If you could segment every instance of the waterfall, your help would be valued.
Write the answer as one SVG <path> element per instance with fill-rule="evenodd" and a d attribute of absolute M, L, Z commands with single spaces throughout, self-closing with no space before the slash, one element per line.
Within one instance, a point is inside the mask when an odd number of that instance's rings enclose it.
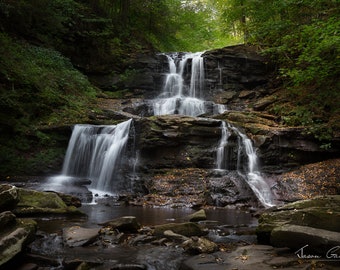
<path fill-rule="evenodd" d="M 205 101 L 201 99 L 204 89 L 204 60 L 202 56 L 202 52 L 197 53 L 186 53 L 181 57 L 177 54 L 166 55 L 169 67 L 169 73 L 167 73 L 161 94 L 153 102 L 153 109 L 154 115 L 182 114 L 183 115 L 196 116 L 205 113 Z M 187 71 L 191 65 L 190 81 L 186 80 Z"/>
<path fill-rule="evenodd" d="M 237 170 L 239 174 L 243 177 L 259 200 L 265 207 L 269 207 L 274 206 L 271 189 L 267 183 L 261 175 L 258 164 L 258 158 L 254 149 L 251 141 L 246 135 L 241 132 L 235 127 L 228 124 L 228 125 L 222 120 L 221 129 L 221 138 L 218 146 L 216 152 L 216 166 L 218 170 L 224 170 L 228 168 L 228 164 L 227 149 L 228 139 L 230 135 L 229 129 L 234 131 L 238 138 L 237 163 Z M 246 173 L 244 174 L 241 162 L 242 160 L 242 154 L 246 155 L 248 163 L 246 169 Z"/>
<path fill-rule="evenodd" d="M 221 128 L 221 138 L 218 147 L 217 146 L 216 157 L 217 169 L 220 170 L 226 169 L 227 167 L 226 148 L 228 140 L 229 134 L 226 126 L 226 122 L 222 121 Z"/>
<path fill-rule="evenodd" d="M 129 136 L 130 125 L 132 121 L 131 119 L 117 125 L 110 125 L 106 126 L 98 125 L 75 125 L 69 143 L 63 165 L 62 174 L 66 176 L 85 177 L 92 180 L 91 188 L 103 191 L 114 191 L 117 186 L 119 179 L 119 173 L 120 167 L 124 162 L 124 152 Z"/>
<path fill-rule="evenodd" d="M 241 133 L 235 128 L 233 128 L 238 131 L 238 133 L 241 138 L 242 144 L 246 152 L 248 159 L 248 168 L 246 178 L 249 185 L 261 203 L 266 207 L 270 207 L 275 205 L 273 202 L 272 193 L 270 188 L 268 184 L 263 178 L 260 173 L 258 165 L 258 158 L 254 149 L 251 141 L 246 135 Z M 239 174 L 241 169 L 238 168 Z"/>

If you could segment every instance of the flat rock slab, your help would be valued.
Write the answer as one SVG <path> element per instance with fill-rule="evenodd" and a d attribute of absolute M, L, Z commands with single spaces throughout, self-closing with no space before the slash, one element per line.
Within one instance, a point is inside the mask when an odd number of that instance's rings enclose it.
<path fill-rule="evenodd" d="M 275 248 L 271 246 L 261 245 L 247 245 L 249 246 L 238 247 L 235 251 L 229 252 L 217 252 L 210 254 L 201 254 L 190 258 L 184 261 L 181 269 L 190 270 L 207 270 L 205 269 L 214 270 L 262 270 L 283 269 L 287 270 L 306 269 L 310 269 L 311 261 L 309 260 L 301 260 L 294 254 L 278 255 Z M 334 266 L 328 266 L 322 269 L 339 269 Z"/>
<path fill-rule="evenodd" d="M 329 249 L 333 247 L 340 246 L 340 233 L 311 227 L 294 225 L 286 225 L 279 227 L 275 228 L 271 233 L 271 241 L 274 246 L 283 247 L 288 247 L 297 250 L 301 248 L 306 245 L 315 252 L 325 255 Z"/>
<path fill-rule="evenodd" d="M 84 228 L 77 226 L 72 226 L 74 227 L 65 228 L 63 231 L 63 238 L 66 245 L 70 247 L 74 247 L 85 246 L 90 244 L 94 242 L 97 238 L 98 237 L 100 228 Z"/>

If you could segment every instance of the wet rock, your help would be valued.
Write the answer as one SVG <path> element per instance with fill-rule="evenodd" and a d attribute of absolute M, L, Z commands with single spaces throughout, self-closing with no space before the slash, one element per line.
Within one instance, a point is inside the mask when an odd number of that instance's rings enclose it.
<path fill-rule="evenodd" d="M 288 247 L 293 250 L 297 250 L 307 245 L 309 249 L 313 250 L 313 254 L 325 254 L 326 251 L 332 248 L 340 245 L 340 233 L 338 232 L 331 231 L 313 228 L 312 227 L 293 225 L 283 225 L 283 226 L 272 229 L 270 241 L 272 245 L 279 247 Z"/>
<path fill-rule="evenodd" d="M 99 228 L 83 228 L 78 226 L 74 226 L 72 227 L 63 229 L 63 235 L 64 243 L 69 247 L 76 247 L 89 245 L 95 241 L 99 235 Z"/>
<path fill-rule="evenodd" d="M 185 222 L 187 223 L 171 223 L 159 225 L 155 226 L 153 234 L 157 236 L 163 236 L 165 231 L 171 230 L 172 231 L 177 234 L 179 234 L 187 237 L 196 236 L 201 236 L 207 234 L 207 232 L 203 230 L 200 226 L 195 223 L 189 222 Z"/>
<path fill-rule="evenodd" d="M 15 225 L 16 221 L 16 217 L 13 213 L 9 211 L 5 211 L 0 213 L 0 232 L 2 232 L 6 230 L 7 228 L 12 226 Z"/>
<path fill-rule="evenodd" d="M 6 184 L 2 184 L 1 186 L 0 184 L 0 211 L 9 210 L 13 209 L 15 207 L 19 200 L 18 195 L 18 191 L 16 187 L 11 185 Z"/>
<path fill-rule="evenodd" d="M 142 264 L 147 266 L 147 269 L 167 270 L 174 269 L 181 269 L 180 266 L 181 262 L 183 259 L 183 250 L 184 249 L 172 246 L 167 247 L 161 246 L 152 247 L 144 248 L 139 250 L 137 257 L 137 261 Z"/>
<path fill-rule="evenodd" d="M 211 177 L 207 186 L 207 190 L 209 190 L 209 194 L 213 202 L 213 204 L 222 207 L 233 204 L 240 203 L 249 203 L 256 204 L 257 202 L 253 192 L 249 186 L 239 174 L 235 171 L 231 171 L 219 175 L 217 171 Z M 232 164 L 229 165 L 232 166 Z"/>
<path fill-rule="evenodd" d="M 200 221 L 205 220 L 207 219 L 206 214 L 204 209 L 202 209 L 186 217 L 186 221 L 187 220 L 191 222 L 196 222 Z"/>
<path fill-rule="evenodd" d="M 73 215 L 85 215 L 73 206 L 67 206 L 63 200 L 55 193 L 49 192 L 44 192 L 26 189 L 18 188 L 19 201 L 16 207 L 13 211 L 16 215 L 41 215 L 50 214 Z"/>
<path fill-rule="evenodd" d="M 185 236 L 178 234 L 175 233 L 171 230 L 167 230 L 163 232 L 163 235 L 169 239 L 177 241 L 187 241 L 189 238 Z"/>
<path fill-rule="evenodd" d="M 141 227 L 141 226 L 138 222 L 136 217 L 132 216 L 124 216 L 99 224 L 107 227 L 111 227 L 112 229 L 116 229 L 122 232 L 137 232 Z"/>
<path fill-rule="evenodd" d="M 56 192 L 57 195 L 64 201 L 67 206 L 81 207 L 82 204 L 80 199 L 77 197 L 72 195 L 61 193 Z"/>
<path fill-rule="evenodd" d="M 201 237 L 192 237 L 191 239 L 187 240 L 183 243 L 182 242 L 182 246 L 187 253 L 192 254 L 208 253 L 212 253 L 218 250 L 218 245 L 213 242 L 205 238 Z"/>
<path fill-rule="evenodd" d="M 336 232 L 340 232 L 340 195 L 334 195 L 332 196 L 322 196 L 307 200 L 302 200 L 269 210 L 261 215 L 259 219 L 259 224 L 256 231 L 258 237 L 258 241 L 262 243 L 271 243 L 271 233 L 275 228 L 279 228 L 285 225 L 294 225 L 310 227 L 312 228 Z"/>
<path fill-rule="evenodd" d="M 35 221 L 26 219 L 26 220 L 17 219 L 15 225 L 10 227 L 5 230 L 0 232 L 0 266 L 7 262 L 20 252 L 23 250 L 24 246 L 33 240 L 34 235 L 36 231 L 37 225 Z"/>
<path fill-rule="evenodd" d="M 156 240 L 157 238 L 153 236 L 147 235 L 139 235 L 129 240 L 129 245 L 136 246 L 141 244 L 145 244 L 150 243 Z"/>

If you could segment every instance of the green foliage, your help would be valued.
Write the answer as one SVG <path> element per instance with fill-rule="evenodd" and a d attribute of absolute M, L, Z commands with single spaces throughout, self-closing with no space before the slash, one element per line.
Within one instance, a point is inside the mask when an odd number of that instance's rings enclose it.
<path fill-rule="evenodd" d="M 49 162 L 50 157 L 60 156 L 60 152 L 52 154 L 54 150 L 48 151 L 39 151 L 46 147 L 52 147 L 55 143 L 55 139 L 39 130 L 39 127 L 78 122 L 87 119 L 87 112 L 96 94 L 96 90 L 91 86 L 86 77 L 74 69 L 70 61 L 54 50 L 30 45 L 25 42 L 17 41 L 0 32 L 0 130 L 2 135 L 0 140 L 1 172 L 15 168 L 16 173 L 22 171 L 31 166 Z M 31 153 L 25 155 L 20 153 Z"/>
<path fill-rule="evenodd" d="M 4 113 L 8 111 L 17 111 L 16 115 L 21 117 L 22 123 L 25 124 L 25 119 L 36 122 L 44 120 L 48 121 L 50 114 L 59 112 L 61 117 L 68 117 L 68 109 L 77 108 L 84 105 L 95 97 L 95 89 L 89 83 L 84 75 L 75 70 L 69 60 L 53 50 L 16 42 L 4 34 L 0 34 L 0 64 L 1 62 L 0 76 L 5 84 L 1 89 L 1 99 L 5 101 L 1 111 Z"/>
<path fill-rule="evenodd" d="M 339 0 L 284 0 L 280 1 L 274 0 L 263 1 L 253 0 L 234 0 L 222 1 L 216 0 L 224 11 L 224 27 L 230 31 L 232 26 L 244 35 L 246 42 L 255 44 L 264 49 L 264 52 L 279 64 L 280 74 L 290 94 L 289 98 L 293 106 L 276 108 L 285 123 L 291 125 L 303 125 L 307 127 L 307 133 L 312 134 L 316 138 L 325 143 L 326 147 L 330 147 L 327 141 L 331 140 L 332 129 L 327 127 L 327 123 L 332 115 L 339 113 L 340 95 L 340 85 L 339 81 L 340 71 L 340 38 L 339 34 L 340 24 L 339 20 L 340 12 Z"/>

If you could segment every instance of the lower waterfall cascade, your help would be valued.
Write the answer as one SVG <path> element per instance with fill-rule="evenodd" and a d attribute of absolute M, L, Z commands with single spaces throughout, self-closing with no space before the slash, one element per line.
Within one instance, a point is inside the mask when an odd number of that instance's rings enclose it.
<path fill-rule="evenodd" d="M 124 155 L 126 146 L 129 136 L 129 132 L 132 121 L 131 119 L 116 125 L 103 126 L 87 125 L 75 125 L 70 139 L 63 166 L 62 175 L 67 176 L 86 177 L 92 181 L 91 188 L 103 191 L 114 192 L 117 188 L 119 177 L 118 172 L 125 161 L 126 157 Z"/>
<path fill-rule="evenodd" d="M 75 125 L 73 131 L 66 154 L 62 171 L 62 175 L 66 176 L 85 177 L 93 181 L 90 188 L 113 193 L 119 191 L 120 179 L 120 175 L 124 173 L 122 167 L 129 163 L 129 170 L 135 172 L 138 168 L 137 158 L 132 159 L 125 156 L 125 151 L 127 147 L 130 127 L 133 120 L 131 119 L 116 125 L 103 126 L 85 125 Z M 204 88 L 204 59 L 201 53 L 189 53 L 180 56 L 176 54 L 166 55 L 169 67 L 169 72 L 165 77 L 164 85 L 160 95 L 152 101 L 154 115 L 169 115 L 174 114 L 198 117 L 206 112 L 205 102 L 203 98 Z M 227 149 L 228 145 L 228 138 L 232 132 L 238 135 L 237 172 L 246 182 L 264 207 L 269 207 L 274 205 L 270 187 L 262 177 L 259 169 L 257 156 L 250 139 L 237 128 L 222 120 L 221 129 L 221 137 L 216 148 L 216 170 L 225 171 L 229 170 Z M 221 114 L 226 110 L 226 105 L 214 104 L 213 112 Z M 241 163 L 241 154 L 247 157 L 247 166 Z"/>

